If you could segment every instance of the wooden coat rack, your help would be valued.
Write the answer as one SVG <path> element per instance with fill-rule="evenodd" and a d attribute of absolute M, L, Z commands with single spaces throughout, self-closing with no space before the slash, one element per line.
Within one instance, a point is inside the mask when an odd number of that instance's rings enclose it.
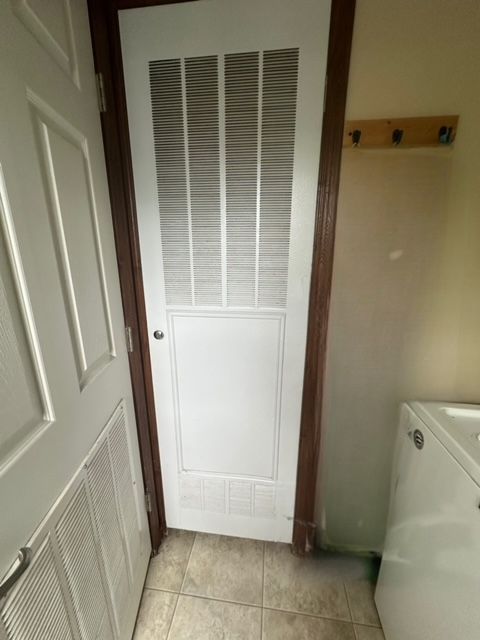
<path fill-rule="evenodd" d="M 458 125 L 459 115 L 448 115 L 446 116 L 420 117 L 364 120 L 351 120 L 345 122 L 343 142 L 343 147 L 356 147 L 368 149 L 387 148 L 441 147 L 450 146 L 454 141 Z"/>

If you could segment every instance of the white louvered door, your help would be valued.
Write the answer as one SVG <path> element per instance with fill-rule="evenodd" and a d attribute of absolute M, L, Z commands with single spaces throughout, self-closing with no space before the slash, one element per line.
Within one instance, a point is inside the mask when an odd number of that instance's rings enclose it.
<path fill-rule="evenodd" d="M 289 542 L 292 530 L 314 220 L 330 8 L 330 0 L 203 0 L 187 3 L 119 12 L 140 234 L 168 524 L 175 527 Z M 154 330 L 164 331 L 163 340 L 154 339 Z"/>
<path fill-rule="evenodd" d="M 17 568 L 17 549 L 29 546 L 33 551 L 31 564 L 0 604 L 0 639 L 11 640 L 130 640 L 151 550 L 143 489 L 106 174 L 86 0 L 0 0 L 0 584 Z"/>

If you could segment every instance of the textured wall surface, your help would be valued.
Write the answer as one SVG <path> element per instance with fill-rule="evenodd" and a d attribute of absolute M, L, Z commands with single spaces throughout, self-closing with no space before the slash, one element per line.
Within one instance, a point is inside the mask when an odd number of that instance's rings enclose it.
<path fill-rule="evenodd" d="M 376 118 L 460 114 L 460 128 L 453 150 L 346 150 L 343 157 L 328 345 L 322 455 L 317 494 L 317 522 L 323 543 L 359 550 L 382 550 L 387 509 L 391 460 L 399 403 L 409 399 L 432 399 L 480 402 L 480 253 L 477 246 L 480 235 L 480 88 L 477 71 L 480 58 L 480 6 L 476 0 L 358 0 L 346 118 Z"/>

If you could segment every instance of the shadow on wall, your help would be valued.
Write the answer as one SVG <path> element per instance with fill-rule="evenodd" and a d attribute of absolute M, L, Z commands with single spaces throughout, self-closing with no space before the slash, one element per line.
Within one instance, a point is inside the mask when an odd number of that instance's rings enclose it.
<path fill-rule="evenodd" d="M 329 330 L 323 424 L 323 446 L 318 491 L 317 520 L 322 544 L 355 550 L 382 550 L 389 494 L 390 470 L 399 403 L 411 399 L 433 399 L 480 402 L 480 297 L 477 293 L 480 280 L 480 152 L 480 88 L 476 79 L 480 57 L 480 7 L 476 0 L 427 0 L 420 5 L 414 0 L 358 0 L 347 111 L 347 118 L 400 117 L 460 113 L 460 126 L 454 149 L 363 151 L 359 149 L 345 150 L 343 156 Z"/>

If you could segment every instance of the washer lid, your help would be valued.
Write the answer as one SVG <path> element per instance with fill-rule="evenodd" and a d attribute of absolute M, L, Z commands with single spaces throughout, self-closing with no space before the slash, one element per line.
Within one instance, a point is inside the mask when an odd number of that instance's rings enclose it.
<path fill-rule="evenodd" d="M 409 405 L 413 410 L 455 458 L 472 478 L 480 485 L 480 405 L 450 403 L 446 402 L 410 402 Z"/>

